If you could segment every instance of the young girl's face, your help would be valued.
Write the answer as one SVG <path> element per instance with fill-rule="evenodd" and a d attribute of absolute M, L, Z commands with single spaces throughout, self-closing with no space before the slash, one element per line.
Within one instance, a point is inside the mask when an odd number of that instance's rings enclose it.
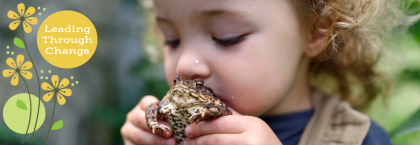
<path fill-rule="evenodd" d="M 158 24 L 166 39 L 166 44 L 164 49 L 165 61 L 165 71 L 168 83 L 172 86 L 174 78 L 178 75 L 191 79 L 203 79 L 206 85 L 213 89 L 216 95 L 232 108 L 242 114 L 258 116 L 270 111 L 278 105 L 290 91 L 292 87 L 305 73 L 300 73 L 301 67 L 303 61 L 307 38 L 300 26 L 299 17 L 292 3 L 287 0 L 198 0 L 154 0 Z"/>

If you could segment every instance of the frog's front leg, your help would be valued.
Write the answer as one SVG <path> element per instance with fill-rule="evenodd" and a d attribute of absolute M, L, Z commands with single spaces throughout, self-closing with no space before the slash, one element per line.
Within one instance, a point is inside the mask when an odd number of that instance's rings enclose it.
<path fill-rule="evenodd" d="M 155 134 L 156 130 L 156 129 L 160 130 L 164 133 L 169 136 L 172 132 L 172 129 L 164 125 L 157 122 L 159 106 L 159 102 L 156 102 L 147 107 L 146 112 L 146 122 L 148 127 L 152 130 L 153 134 Z"/>
<path fill-rule="evenodd" d="M 188 120 L 189 123 L 197 123 L 200 121 L 208 120 L 222 116 L 231 115 L 232 115 L 232 113 L 224 103 L 219 103 L 221 104 L 215 104 L 205 107 L 201 108 L 203 109 L 196 110 L 196 111 Z"/>

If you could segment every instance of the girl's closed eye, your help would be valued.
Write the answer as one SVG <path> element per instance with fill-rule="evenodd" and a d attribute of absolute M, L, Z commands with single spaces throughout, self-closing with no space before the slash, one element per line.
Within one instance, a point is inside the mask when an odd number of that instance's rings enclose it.
<path fill-rule="evenodd" d="M 174 48 L 178 47 L 180 43 L 180 39 L 177 39 L 173 40 L 165 40 L 164 45 L 166 46 L 170 46 L 168 47 Z"/>
<path fill-rule="evenodd" d="M 224 47 L 228 47 L 236 45 L 244 41 L 246 37 L 249 34 L 245 34 L 237 37 L 231 38 L 227 38 L 225 39 L 213 37 L 213 39 L 217 44 L 222 46 Z M 176 48 L 178 47 L 180 43 L 180 39 L 177 39 L 173 40 L 166 40 L 164 43 L 165 46 L 168 46 L 172 48 Z"/>
<path fill-rule="evenodd" d="M 213 40 L 218 44 L 224 47 L 228 47 L 236 45 L 244 41 L 246 37 L 249 34 L 245 34 L 237 37 L 224 39 L 213 37 Z"/>

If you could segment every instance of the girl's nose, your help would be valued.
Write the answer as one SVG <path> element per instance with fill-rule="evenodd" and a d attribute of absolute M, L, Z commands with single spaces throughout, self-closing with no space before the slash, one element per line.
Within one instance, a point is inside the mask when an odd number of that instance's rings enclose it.
<path fill-rule="evenodd" d="M 211 75 L 211 71 L 209 66 L 205 58 L 206 57 L 201 56 L 204 54 L 197 54 L 197 52 L 192 52 L 184 51 L 181 55 L 178 61 L 176 69 L 178 75 L 182 76 L 183 78 L 192 79 L 204 79 L 210 76 Z"/>

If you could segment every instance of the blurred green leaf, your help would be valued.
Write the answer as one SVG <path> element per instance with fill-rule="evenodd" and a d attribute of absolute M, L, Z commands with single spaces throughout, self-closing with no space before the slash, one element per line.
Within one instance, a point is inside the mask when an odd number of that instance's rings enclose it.
<path fill-rule="evenodd" d="M 420 22 L 418 22 L 413 25 L 409 27 L 409 32 L 413 35 L 417 42 L 420 42 Z M 420 11 L 420 2 L 418 1 L 413 1 L 410 5 L 408 9 L 408 12 L 406 12 L 410 15 L 414 15 L 419 13 Z"/>
<path fill-rule="evenodd" d="M 16 103 L 17 107 L 23 110 L 27 110 L 27 106 L 26 105 L 22 100 L 18 99 Z"/>
<path fill-rule="evenodd" d="M 402 80 L 410 81 L 412 82 L 416 82 L 420 83 L 420 68 L 407 68 L 405 69 L 400 73 L 399 78 Z"/>
<path fill-rule="evenodd" d="M 20 39 L 16 37 L 14 39 L 14 43 L 17 47 L 21 48 L 25 48 L 25 46 L 21 39 Z"/>
<path fill-rule="evenodd" d="M 55 122 L 51 129 L 52 130 L 57 130 L 62 128 L 63 126 L 63 122 L 64 121 L 60 120 L 56 122 Z"/>
<path fill-rule="evenodd" d="M 390 135 L 393 136 L 398 136 L 415 132 L 420 131 L 420 107 L 416 112 L 407 119 L 403 124 L 398 127 L 393 131 L 392 131 Z"/>

